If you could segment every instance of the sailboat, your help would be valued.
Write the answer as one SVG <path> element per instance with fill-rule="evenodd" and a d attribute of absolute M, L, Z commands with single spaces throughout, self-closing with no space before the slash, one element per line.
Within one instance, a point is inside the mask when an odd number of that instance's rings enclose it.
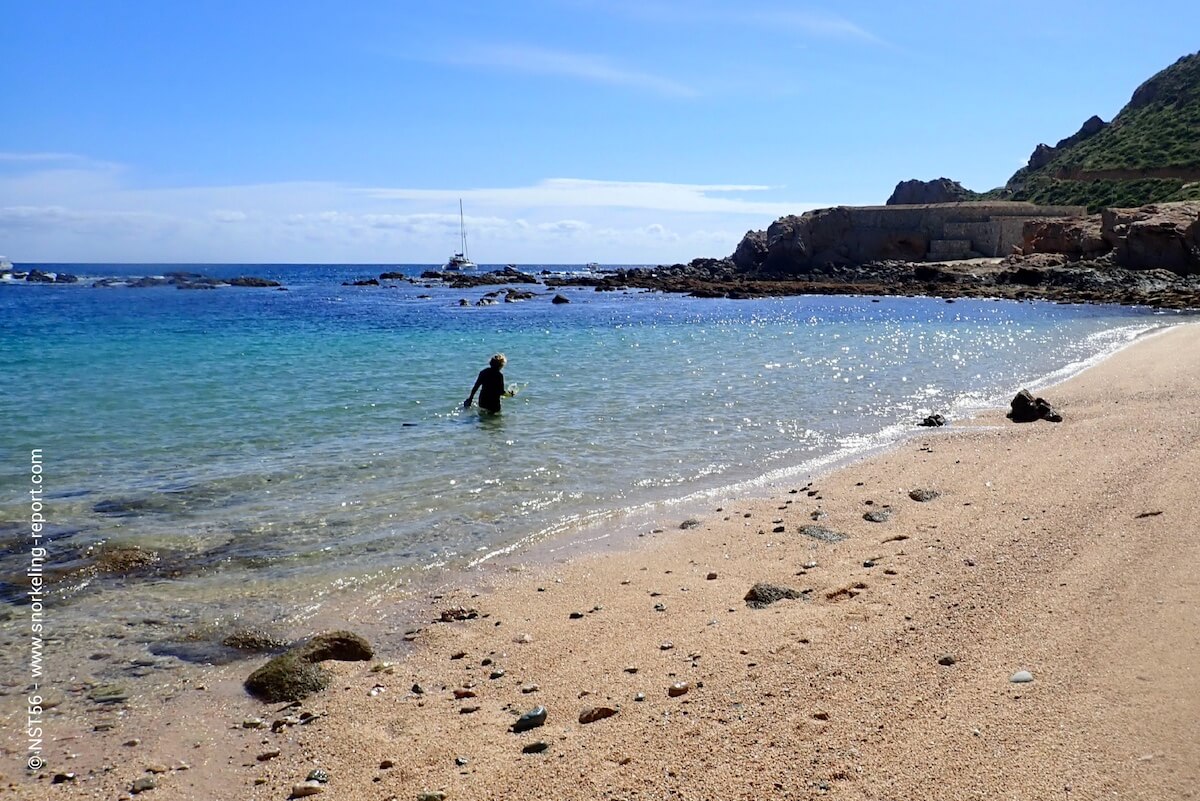
<path fill-rule="evenodd" d="M 467 254 L 466 233 L 463 212 L 462 202 L 460 198 L 460 225 L 461 251 L 453 254 L 444 268 L 447 271 L 474 270 L 477 265 L 468 258 Z"/>

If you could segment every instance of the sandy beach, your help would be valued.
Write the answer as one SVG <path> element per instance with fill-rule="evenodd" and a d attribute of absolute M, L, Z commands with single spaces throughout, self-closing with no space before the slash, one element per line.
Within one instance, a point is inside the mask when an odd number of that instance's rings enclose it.
<path fill-rule="evenodd" d="M 1200 466 L 1200 324 L 1146 338 L 1067 382 L 1042 391 L 1066 420 L 1015 425 L 999 411 L 914 437 L 886 452 L 762 499 L 726 499 L 691 520 L 667 519 L 625 547 L 507 571 L 487 586 L 421 599 L 429 622 L 460 606 L 471 619 L 422 625 L 409 654 L 379 653 L 369 662 L 325 662 L 338 675 L 331 688 L 290 708 L 245 697 L 240 682 L 265 659 L 208 670 L 201 684 L 181 674 L 164 704 L 137 700 L 102 714 L 113 726 L 95 733 L 95 719 L 64 711 L 46 713 L 48 768 L 34 781 L 22 771 L 18 722 L 9 714 L 4 785 L 18 798 L 121 798 L 138 779 L 153 778 L 148 799 L 284 799 L 317 768 L 328 774 L 315 797 L 342 799 L 696 799 L 1177 799 L 1200 793 L 1200 511 L 1195 502 Z M 796 595 L 753 609 L 744 596 L 759 581 L 792 589 Z M 548 710 L 544 726 L 511 733 L 518 715 L 540 706 Z M 76 777 L 52 786 L 50 776 L 66 770 Z M 913 490 L 931 490 L 931 500 L 913 500 Z M 86 684 L 86 665 L 72 683 Z"/>

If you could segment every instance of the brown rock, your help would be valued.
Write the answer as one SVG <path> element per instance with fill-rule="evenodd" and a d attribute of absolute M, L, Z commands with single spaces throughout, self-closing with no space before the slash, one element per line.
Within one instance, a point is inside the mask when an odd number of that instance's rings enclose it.
<path fill-rule="evenodd" d="M 601 720 L 618 714 L 618 710 L 608 707 L 592 707 L 581 712 L 578 719 L 580 724 L 587 724 Z"/>

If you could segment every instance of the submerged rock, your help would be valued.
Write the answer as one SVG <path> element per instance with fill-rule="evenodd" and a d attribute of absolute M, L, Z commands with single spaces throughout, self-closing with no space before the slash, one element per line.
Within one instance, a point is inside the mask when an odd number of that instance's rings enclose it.
<path fill-rule="evenodd" d="M 342 661 L 366 661 L 374 655 L 369 643 L 361 636 L 345 631 L 336 631 L 317 636 L 273 659 L 252 673 L 245 681 L 246 690 L 260 700 L 271 702 L 297 701 L 326 688 L 332 676 L 318 664 L 323 661 L 331 659 Z"/>

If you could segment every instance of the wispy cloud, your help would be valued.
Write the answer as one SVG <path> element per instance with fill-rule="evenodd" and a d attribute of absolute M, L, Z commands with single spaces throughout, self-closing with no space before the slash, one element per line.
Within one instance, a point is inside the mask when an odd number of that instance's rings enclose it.
<path fill-rule="evenodd" d="M 873 44 L 887 44 L 884 39 L 842 15 L 815 8 L 799 8 L 778 2 L 764 3 L 753 0 L 744 0 L 736 4 L 707 2 L 700 0 L 673 3 L 669 0 L 565 0 L 568 4 L 657 25 L 669 25 L 673 28 L 688 24 L 728 28 L 750 28 L 775 32 L 787 31 L 808 38 L 856 41 Z"/>
<path fill-rule="evenodd" d="M 761 185 L 711 185 L 656 182 L 635 182 L 561 178 L 553 178 L 524 187 L 452 189 L 369 188 L 360 191 L 376 199 L 448 204 L 462 198 L 470 203 L 514 207 L 534 206 L 558 208 L 568 207 L 611 208 L 698 213 L 744 214 L 769 216 L 787 213 L 796 204 L 747 200 L 736 195 L 770 191 L 772 187 Z"/>
<path fill-rule="evenodd" d="M 500 69 L 531 74 L 567 77 L 592 83 L 627 87 L 665 96 L 685 98 L 698 96 L 699 92 L 694 88 L 666 77 L 617 65 L 603 56 L 526 46 L 494 45 L 480 45 L 433 57 L 429 60 L 452 65 Z"/>

